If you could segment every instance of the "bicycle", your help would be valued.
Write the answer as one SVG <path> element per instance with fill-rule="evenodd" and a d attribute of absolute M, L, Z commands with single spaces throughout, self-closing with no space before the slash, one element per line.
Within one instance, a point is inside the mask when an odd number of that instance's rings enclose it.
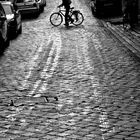
<path fill-rule="evenodd" d="M 69 16 L 68 21 L 69 23 L 74 25 L 77 26 L 83 23 L 84 19 L 84 17 L 82 13 L 78 10 L 74 10 L 74 7 L 71 7 L 69 12 Z M 63 17 L 65 17 L 65 14 L 66 10 L 64 9 L 59 8 L 59 11 L 57 12 L 52 13 L 50 17 L 50 21 L 53 26 L 57 26 L 61 25 L 61 24 L 63 21 Z"/>

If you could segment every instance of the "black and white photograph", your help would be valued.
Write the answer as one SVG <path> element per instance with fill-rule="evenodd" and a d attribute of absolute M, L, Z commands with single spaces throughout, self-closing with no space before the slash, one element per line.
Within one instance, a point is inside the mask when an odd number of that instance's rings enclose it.
<path fill-rule="evenodd" d="M 140 0 L 0 0 L 0 140 L 140 140 Z"/>

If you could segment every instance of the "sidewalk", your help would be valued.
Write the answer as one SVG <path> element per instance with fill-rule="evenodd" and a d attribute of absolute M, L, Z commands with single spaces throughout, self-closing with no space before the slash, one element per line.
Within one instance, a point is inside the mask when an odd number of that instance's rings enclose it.
<path fill-rule="evenodd" d="M 134 28 L 136 29 L 130 30 L 124 30 L 122 24 L 122 18 L 112 18 L 114 19 L 109 19 L 101 20 L 101 22 L 100 22 L 107 32 L 109 32 L 110 35 L 112 35 L 125 46 L 136 55 L 140 58 L 140 21 L 139 24 Z"/>

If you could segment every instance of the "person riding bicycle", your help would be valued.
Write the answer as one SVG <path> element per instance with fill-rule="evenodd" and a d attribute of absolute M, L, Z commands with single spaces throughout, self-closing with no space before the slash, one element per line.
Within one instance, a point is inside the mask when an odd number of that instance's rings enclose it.
<path fill-rule="evenodd" d="M 63 5 L 66 10 L 65 15 L 65 26 L 67 26 L 68 28 L 69 24 L 69 20 L 68 22 L 69 18 L 69 16 L 70 6 L 72 2 L 70 1 L 72 0 L 62 0 L 62 4 L 59 5 L 58 8 L 62 7 Z M 72 19 L 70 19 L 71 21 L 72 23 Z"/>

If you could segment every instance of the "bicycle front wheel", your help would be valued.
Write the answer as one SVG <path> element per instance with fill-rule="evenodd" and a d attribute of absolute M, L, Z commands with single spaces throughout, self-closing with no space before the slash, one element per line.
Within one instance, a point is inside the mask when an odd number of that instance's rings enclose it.
<path fill-rule="evenodd" d="M 63 21 L 62 15 L 58 12 L 54 13 L 52 13 L 50 17 L 50 21 L 53 26 L 59 26 Z"/>
<path fill-rule="evenodd" d="M 76 13 L 73 13 L 71 17 L 73 18 L 71 19 L 75 19 L 74 20 L 73 24 L 76 26 L 77 26 L 83 23 L 84 19 L 84 18 L 83 14 L 78 11 L 74 12 Z"/>

